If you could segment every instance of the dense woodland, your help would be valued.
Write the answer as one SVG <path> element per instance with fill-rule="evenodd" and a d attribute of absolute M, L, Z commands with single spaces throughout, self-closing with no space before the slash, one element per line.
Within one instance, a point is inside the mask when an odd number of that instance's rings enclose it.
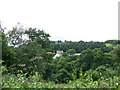
<path fill-rule="evenodd" d="M 42 30 L 35 28 L 29 28 L 25 29 L 21 27 L 19 25 L 17 26 L 12 28 L 9 32 L 5 33 L 5 29 L 1 27 L 0 36 L 0 52 L 2 52 L 1 57 L 0 63 L 2 63 L 2 65 L 0 71 L 2 74 L 2 83 L 1 83 L 3 88 L 116 88 L 120 89 L 119 85 L 120 83 L 120 41 L 118 40 L 108 40 L 104 42 L 102 42 L 88 41 L 90 42 L 82 41 L 75 42 L 71 41 L 50 41 L 49 39 L 50 35 Z M 64 52 L 62 56 L 55 59 L 52 58 L 55 54 L 57 50 L 63 50 Z M 75 53 L 80 53 L 80 55 L 75 55 Z"/>

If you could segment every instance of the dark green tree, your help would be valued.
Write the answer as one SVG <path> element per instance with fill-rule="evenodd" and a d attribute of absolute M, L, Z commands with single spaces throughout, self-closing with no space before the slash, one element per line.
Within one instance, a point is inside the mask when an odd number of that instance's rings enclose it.
<path fill-rule="evenodd" d="M 73 49 L 69 49 L 66 53 L 71 56 L 72 55 L 73 55 L 77 52 Z"/>
<path fill-rule="evenodd" d="M 111 52 L 114 62 L 114 63 L 118 63 L 119 65 L 120 61 L 120 45 L 116 45 L 118 46 L 114 47 L 113 51 Z"/>
<path fill-rule="evenodd" d="M 6 65 L 8 67 L 14 64 L 16 57 L 15 59 L 15 55 L 14 48 L 13 48 L 9 46 L 8 45 L 8 37 L 7 39 L 5 32 L 4 34 L 4 30 L 3 28 L 0 32 L 0 41 L 1 39 L 0 46 L 0 52 L 2 57 L 1 58 L 4 62 L 3 61 L 3 65 Z"/>
<path fill-rule="evenodd" d="M 27 34 L 29 38 L 29 41 L 33 41 L 36 40 L 37 42 L 37 43 L 41 44 L 42 48 L 48 48 L 50 43 L 49 39 L 50 35 L 46 33 L 42 30 L 37 30 L 37 28 L 30 28 L 24 32 L 26 33 L 24 34 Z"/>

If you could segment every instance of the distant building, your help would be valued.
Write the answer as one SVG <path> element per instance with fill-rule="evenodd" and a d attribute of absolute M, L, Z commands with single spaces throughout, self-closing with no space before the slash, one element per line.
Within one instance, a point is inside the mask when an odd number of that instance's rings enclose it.
<path fill-rule="evenodd" d="M 74 55 L 78 56 L 79 55 L 82 53 L 75 53 Z"/>
<path fill-rule="evenodd" d="M 63 51 L 56 51 L 56 53 L 53 58 L 54 59 L 58 58 L 56 57 L 61 57 L 63 53 Z M 71 56 L 78 56 L 82 53 L 76 53 Z"/>
<path fill-rule="evenodd" d="M 58 57 L 62 56 L 63 52 L 64 51 L 57 51 L 54 57 L 52 58 L 55 59 Z"/>

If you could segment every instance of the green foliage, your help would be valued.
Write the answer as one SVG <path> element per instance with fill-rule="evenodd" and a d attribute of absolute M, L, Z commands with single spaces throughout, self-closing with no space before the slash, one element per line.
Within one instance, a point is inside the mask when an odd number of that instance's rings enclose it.
<path fill-rule="evenodd" d="M 104 42 L 106 43 L 109 44 L 107 43 L 115 45 L 120 44 L 120 40 L 108 40 Z"/>
<path fill-rule="evenodd" d="M 72 55 L 76 53 L 77 52 L 73 49 L 69 49 L 66 53 L 69 55 Z"/>
<path fill-rule="evenodd" d="M 114 47 L 113 52 L 111 52 L 112 56 L 113 56 L 114 62 L 119 63 L 120 63 L 120 45 L 116 45 L 118 46 Z"/>
<path fill-rule="evenodd" d="M 39 81 L 39 77 L 37 76 L 40 74 L 36 73 L 35 75 L 31 76 L 30 75 L 27 79 L 26 77 L 22 72 L 21 73 L 17 75 L 17 76 L 13 74 L 9 74 L 3 75 L 2 82 L 3 89 L 4 88 L 110 88 L 108 89 L 113 88 L 118 88 L 118 78 L 117 76 L 109 77 L 108 78 L 102 77 L 96 81 L 93 81 L 92 77 L 88 75 L 84 78 L 81 78 L 73 82 L 71 81 L 67 84 L 56 84 L 52 82 L 45 83 L 44 81 L 42 82 Z"/>
<path fill-rule="evenodd" d="M 0 44 L 0 50 L 3 50 L 1 51 L 2 55 L 1 54 L 2 57 L 0 58 L 6 62 L 3 62 L 3 65 L 9 66 L 13 64 L 14 63 L 16 58 L 15 55 L 14 48 L 13 48 L 9 46 L 8 45 L 8 37 L 7 39 L 5 32 L 4 34 L 4 30 L 3 33 L 1 30 L 0 33 L 0 39 L 2 39 L 2 42 L 0 42 L 1 46 Z"/>
<path fill-rule="evenodd" d="M 111 44 L 106 44 L 106 47 L 113 47 L 113 45 Z"/>
<path fill-rule="evenodd" d="M 117 88 L 119 84 L 120 68 L 120 47 L 116 41 L 112 41 L 100 42 L 87 42 L 81 41 L 77 42 L 67 41 L 61 42 L 63 41 L 50 41 L 49 39 L 50 35 L 46 33 L 42 30 L 40 30 L 36 28 L 31 28 L 25 29 L 18 27 L 16 27 L 6 35 L 4 32 L 4 30 L 0 32 L 0 46 L 2 54 L 2 59 L 1 57 L 0 62 L 4 65 L 0 67 L 0 71 L 3 75 L 2 80 L 2 84 L 3 88 Z M 61 57 L 54 59 L 52 59 L 53 55 L 55 54 L 55 50 L 63 50 L 64 52 Z M 81 54 L 77 56 L 76 52 L 79 53 Z M 111 48 L 110 44 L 114 44 Z M 27 39 L 23 39 L 23 37 L 26 37 Z M 108 46 L 106 48 L 106 42 Z"/>
<path fill-rule="evenodd" d="M 49 40 L 50 35 L 46 33 L 42 30 L 37 30 L 37 28 L 30 28 L 24 32 L 26 33 L 24 34 L 27 34 L 29 38 L 29 41 L 33 41 L 36 40 L 39 45 L 40 43 L 43 48 L 48 48 L 49 46 L 50 41 Z"/>
<path fill-rule="evenodd" d="M 10 31 L 7 33 L 8 41 L 10 45 L 16 47 L 24 43 L 23 36 L 24 32 L 22 28 L 15 27 L 11 30 L 13 31 Z"/>
<path fill-rule="evenodd" d="M 106 47 L 106 43 L 102 42 L 91 42 L 93 41 L 87 42 L 81 41 L 77 42 L 69 41 L 63 41 L 65 42 L 61 41 L 52 41 L 52 43 L 50 45 L 52 49 L 57 50 L 63 50 L 65 52 L 70 49 L 74 49 L 77 53 L 81 53 L 82 51 L 87 49 L 87 48 L 91 49 L 100 48 L 104 51 L 102 52 L 109 52 L 114 48 L 110 47 Z"/>
<path fill-rule="evenodd" d="M 80 55 L 77 59 L 77 64 L 76 65 L 81 67 L 83 71 L 89 70 L 90 69 L 94 69 L 101 65 L 113 63 L 113 62 L 111 54 L 106 53 L 108 54 L 104 53 L 103 52 L 100 48 L 96 48 L 94 50 L 88 49 L 83 51 L 83 53 L 82 51 Z"/>

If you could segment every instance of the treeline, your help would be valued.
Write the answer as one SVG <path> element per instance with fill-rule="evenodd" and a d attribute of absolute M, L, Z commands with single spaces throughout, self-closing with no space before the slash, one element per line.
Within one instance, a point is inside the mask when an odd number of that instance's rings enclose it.
<path fill-rule="evenodd" d="M 74 49 L 77 53 L 81 53 L 82 51 L 87 49 L 88 48 L 93 49 L 97 48 L 101 48 L 103 52 L 109 52 L 114 48 L 112 47 L 106 47 L 106 44 L 112 44 L 113 46 L 119 44 L 120 44 L 120 41 L 118 40 L 108 40 L 104 42 L 95 42 L 91 41 L 87 42 L 81 41 L 76 42 L 70 41 L 63 41 L 57 40 L 59 41 L 52 41 L 51 46 L 53 50 L 63 50 L 65 52 L 70 49 Z"/>
<path fill-rule="evenodd" d="M 108 40 L 106 41 L 105 42 L 105 43 L 114 44 L 115 45 L 120 44 L 120 40 Z"/>
<path fill-rule="evenodd" d="M 63 41 L 50 41 L 49 39 L 50 35 L 46 33 L 42 30 L 35 28 L 30 28 L 24 29 L 21 27 L 15 27 L 10 31 L 6 33 L 5 33 L 3 28 L 1 28 L 0 35 L 0 43 L 2 55 L 0 62 L 1 63 L 2 61 L 2 65 L 1 70 L 3 76 L 2 81 L 2 85 L 5 89 L 7 87 L 28 88 L 37 87 L 42 88 L 40 87 L 46 88 L 50 83 L 50 88 L 53 83 L 53 88 L 56 87 L 60 88 L 64 87 L 64 83 L 69 89 L 71 85 L 73 88 L 81 87 L 94 87 L 101 87 L 99 88 L 105 87 L 109 88 L 110 87 L 117 87 L 119 83 L 118 80 L 119 75 L 120 77 L 120 50 L 119 41 L 117 40 L 110 40 L 103 42 L 87 42 L 81 41 L 77 42 L 67 41 L 61 42 Z M 55 54 L 56 50 L 63 50 L 64 52 L 62 56 L 55 59 L 52 58 Z M 82 53 L 79 55 L 75 55 L 75 53 Z M 45 84 L 43 83 L 47 83 L 47 85 Z M 61 87 L 58 86 L 61 85 Z M 111 81 L 106 81 L 109 80 Z"/>

